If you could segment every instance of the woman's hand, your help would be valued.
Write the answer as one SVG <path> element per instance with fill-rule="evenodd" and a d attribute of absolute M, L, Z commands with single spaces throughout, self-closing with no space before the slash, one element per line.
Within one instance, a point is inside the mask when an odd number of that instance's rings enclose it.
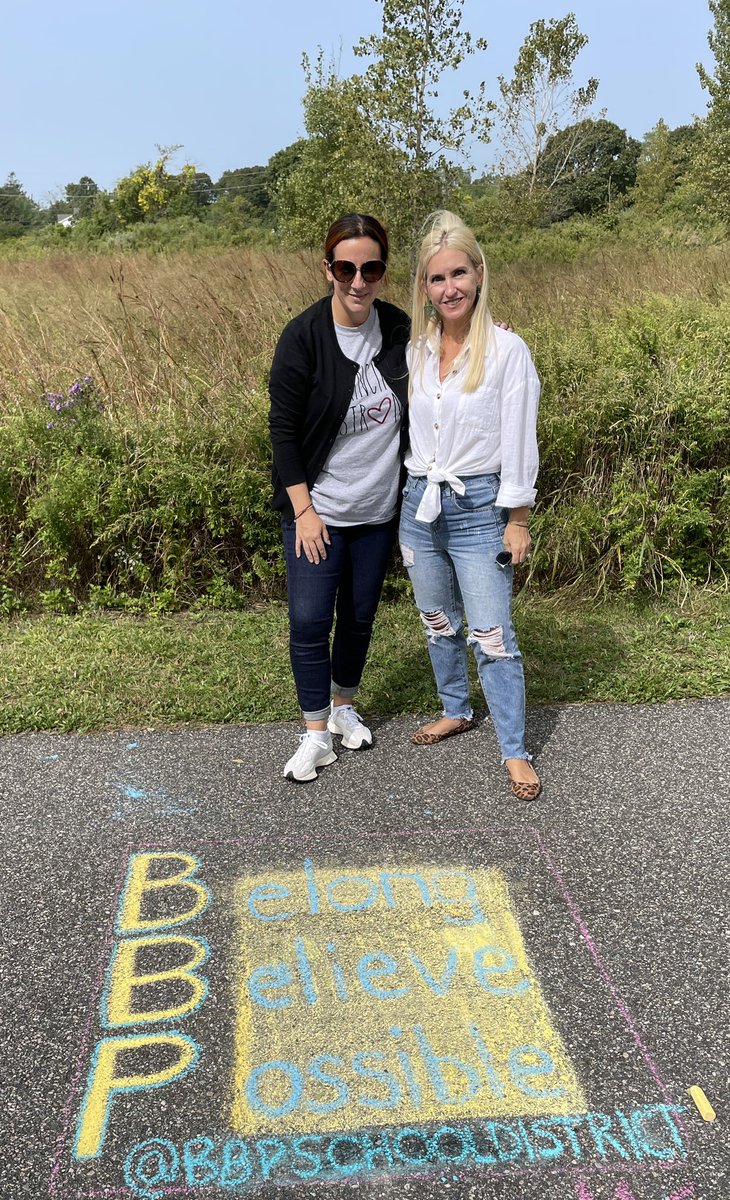
<path fill-rule="evenodd" d="M 506 527 L 503 539 L 504 548 L 512 554 L 512 565 L 518 565 L 525 562 L 529 558 L 532 545 L 532 541 L 529 530 L 524 523 L 509 521 Z"/>
<path fill-rule="evenodd" d="M 312 506 L 295 521 L 296 536 L 295 549 L 297 558 L 301 556 L 302 550 L 310 563 L 316 564 L 327 558 L 326 545 L 330 545 L 330 539 L 327 528 Z"/>

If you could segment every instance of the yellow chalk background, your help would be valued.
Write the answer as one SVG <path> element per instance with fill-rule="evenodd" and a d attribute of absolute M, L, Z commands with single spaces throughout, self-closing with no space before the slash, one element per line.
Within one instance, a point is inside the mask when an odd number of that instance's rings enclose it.
<path fill-rule="evenodd" d="M 565 1114 L 588 1111 L 581 1086 L 528 959 L 518 922 L 511 907 L 506 880 L 497 868 L 467 871 L 476 885 L 483 921 L 465 926 L 445 923 L 444 914 L 469 919 L 470 903 L 426 906 L 412 883 L 394 883 L 395 909 L 389 909 L 381 893 L 372 908 L 351 913 L 332 912 L 324 899 L 327 884 L 349 871 L 314 870 L 322 906 L 318 916 L 310 913 L 304 872 L 283 873 L 274 868 L 239 880 L 234 890 L 239 981 L 235 1030 L 235 1059 L 230 1120 L 238 1136 L 348 1131 L 365 1126 Z M 282 1117 L 270 1117 L 249 1108 L 244 1089 L 250 1070 L 273 1059 L 293 1061 L 303 1073 L 311 1057 L 326 1053 L 342 1057 L 346 1065 L 331 1070 L 347 1080 L 351 1092 L 347 1105 L 329 1113 L 311 1113 L 302 1107 Z M 393 1026 L 408 1029 L 421 1024 L 436 1055 L 453 1055 L 484 1073 L 467 1025 L 477 1025 L 491 1053 L 506 1094 L 498 1098 L 486 1085 L 469 1101 L 457 1105 L 438 1102 L 412 1035 L 395 1040 L 387 1032 Z M 403 1100 L 390 1110 L 359 1106 L 357 1094 L 386 1096 L 384 1085 L 355 1076 L 347 1064 L 354 1052 L 384 1050 L 388 1060 L 376 1065 L 397 1075 Z M 290 1007 L 270 1010 L 252 1002 L 246 982 L 254 968 L 277 961 L 287 961 L 296 981 L 287 990 L 294 1000 Z M 534 1088 L 561 1090 L 559 1097 L 529 1097 L 511 1081 L 506 1064 L 511 1049 L 529 1043 L 549 1052 L 556 1071 L 530 1078 Z M 355 968 L 363 954 L 384 951 L 402 964 L 397 976 L 382 980 L 384 986 L 411 984 L 411 992 L 402 998 L 376 999 L 363 992 Z M 513 956 L 516 969 L 494 979 L 511 987 L 526 979 L 530 986 L 516 995 L 494 995 L 479 985 L 472 969 L 473 952 L 485 945 L 499 946 Z M 290 898 L 261 903 L 261 912 L 297 912 L 288 920 L 263 922 L 250 915 L 247 900 L 254 886 L 275 881 L 291 889 Z M 444 997 L 435 995 L 407 959 L 408 951 L 417 955 L 437 980 L 441 977 L 451 946 L 458 949 L 458 967 Z M 307 1005 L 297 976 L 293 945 L 295 936 L 304 940 L 318 990 L 318 1004 Z M 423 1097 L 417 1109 L 411 1101 L 395 1054 L 399 1046 L 408 1050 Z M 342 1002 L 335 993 L 325 945 L 334 943 L 348 982 L 350 1000 Z M 339 885 L 335 896 L 342 905 L 362 899 L 364 888 Z M 306 1084 L 304 1093 L 321 1102 L 335 1095 L 331 1086 Z M 271 1075 L 270 1091 L 258 1093 L 272 1106 L 283 1103 L 289 1088 L 275 1094 L 277 1076 Z M 377 881 L 380 868 L 353 868 L 351 874 Z M 403 870 L 420 873 L 428 884 L 437 868 L 412 866 Z"/>

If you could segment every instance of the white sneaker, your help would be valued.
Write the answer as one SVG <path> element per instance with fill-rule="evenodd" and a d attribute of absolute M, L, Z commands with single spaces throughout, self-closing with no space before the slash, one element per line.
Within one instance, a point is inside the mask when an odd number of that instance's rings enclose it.
<path fill-rule="evenodd" d="M 372 744 L 372 735 L 370 729 L 363 724 L 360 717 L 351 704 L 333 706 L 328 723 L 328 731 L 332 734 L 342 735 L 342 747 L 353 750 L 369 748 Z"/>
<path fill-rule="evenodd" d="M 288 761 L 283 772 L 285 778 L 298 782 L 304 782 L 314 780 L 317 776 L 317 768 L 325 766 L 335 762 L 337 757 L 333 751 L 331 735 L 328 731 L 312 731 L 301 734 L 299 748 Z"/>

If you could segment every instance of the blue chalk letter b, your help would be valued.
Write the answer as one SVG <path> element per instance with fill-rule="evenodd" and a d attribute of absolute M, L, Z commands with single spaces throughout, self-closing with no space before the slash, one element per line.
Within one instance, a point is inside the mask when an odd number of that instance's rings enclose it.
<path fill-rule="evenodd" d="M 415 1025 L 413 1029 L 425 1066 L 438 1100 L 442 1103 L 452 1105 L 461 1105 L 473 1099 L 480 1089 L 481 1081 L 478 1071 L 471 1065 L 455 1057 L 438 1055 L 433 1050 L 421 1025 Z M 461 1084 L 458 1094 L 454 1094 L 449 1087 L 449 1082 L 454 1083 L 454 1076 L 458 1076 Z M 448 1069 L 448 1074 L 444 1075 L 444 1067 Z M 462 1090 L 466 1082 L 466 1091 Z"/>

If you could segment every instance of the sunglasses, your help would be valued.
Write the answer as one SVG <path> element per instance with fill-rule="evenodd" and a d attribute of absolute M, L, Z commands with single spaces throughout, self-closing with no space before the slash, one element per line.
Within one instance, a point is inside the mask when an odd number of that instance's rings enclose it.
<path fill-rule="evenodd" d="M 381 280 L 386 270 L 386 263 L 380 260 L 373 260 L 365 263 L 360 267 L 347 260 L 334 260 L 328 264 L 331 272 L 335 279 L 341 283 L 351 283 L 359 272 L 363 281 L 367 283 L 373 283 Z"/>

